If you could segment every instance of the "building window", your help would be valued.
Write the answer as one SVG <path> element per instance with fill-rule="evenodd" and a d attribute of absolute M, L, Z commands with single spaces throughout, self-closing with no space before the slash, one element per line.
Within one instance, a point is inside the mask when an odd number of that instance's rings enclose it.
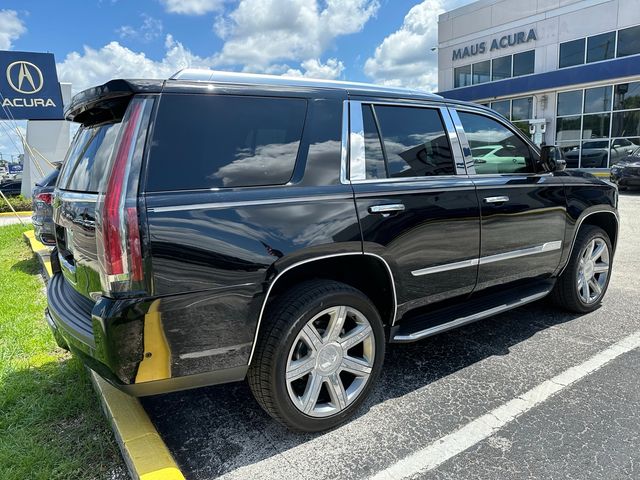
<path fill-rule="evenodd" d="M 489 59 L 485 61 L 472 64 L 472 83 L 475 84 L 485 83 L 490 81 L 491 69 L 491 64 Z"/>
<path fill-rule="evenodd" d="M 471 65 L 465 65 L 467 66 L 458 67 L 454 68 L 454 88 L 462 87 L 471 85 Z"/>
<path fill-rule="evenodd" d="M 513 77 L 531 74 L 534 73 L 535 61 L 535 53 L 534 49 L 529 51 L 520 53 L 513 55 Z"/>
<path fill-rule="evenodd" d="M 615 49 L 616 31 L 588 37 L 587 42 L 587 63 L 595 62 L 610 59 L 614 57 Z"/>
<path fill-rule="evenodd" d="M 524 97 L 526 98 L 514 99 L 512 100 L 511 117 L 511 121 L 518 121 L 531 119 L 533 116 L 533 97 Z"/>
<path fill-rule="evenodd" d="M 611 110 L 611 98 L 612 86 L 606 86 L 604 87 L 599 87 L 586 89 L 584 95 L 584 113 L 590 113 L 607 112 Z"/>
<path fill-rule="evenodd" d="M 561 150 L 569 168 L 607 168 L 640 146 L 640 81 L 621 84 L 604 86 L 558 93 L 557 98 L 556 141 Z"/>
<path fill-rule="evenodd" d="M 583 64 L 585 59 L 585 38 L 575 40 L 559 44 L 560 45 L 559 68 L 563 68 Z"/>
<path fill-rule="evenodd" d="M 492 60 L 492 81 L 506 79 L 512 77 L 512 55 L 496 58 Z"/>
<path fill-rule="evenodd" d="M 626 28 L 618 31 L 617 57 L 622 57 L 636 54 L 640 54 L 640 26 L 636 26 L 634 27 Z"/>
<path fill-rule="evenodd" d="M 498 113 L 504 116 L 505 118 L 510 119 L 511 111 L 511 100 L 504 100 L 502 101 L 491 102 L 491 108 Z"/>
<path fill-rule="evenodd" d="M 562 116 L 580 114 L 582 111 L 582 97 L 583 93 L 581 89 L 573 91 L 559 93 L 557 97 L 557 115 Z"/>

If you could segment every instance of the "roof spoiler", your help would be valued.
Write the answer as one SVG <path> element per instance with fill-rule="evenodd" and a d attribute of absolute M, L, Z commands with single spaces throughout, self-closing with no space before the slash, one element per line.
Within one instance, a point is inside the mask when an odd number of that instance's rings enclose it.
<path fill-rule="evenodd" d="M 65 120 L 89 125 L 122 119 L 130 99 L 136 94 L 143 93 L 160 93 L 164 84 L 164 80 L 130 80 L 116 79 L 99 86 L 82 91 L 74 96 L 65 111 Z"/>

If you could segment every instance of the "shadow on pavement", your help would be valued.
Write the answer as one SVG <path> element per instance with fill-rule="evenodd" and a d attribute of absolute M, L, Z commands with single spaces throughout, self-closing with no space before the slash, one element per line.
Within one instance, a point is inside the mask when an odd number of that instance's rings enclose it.
<path fill-rule="evenodd" d="M 147 398 L 143 399 L 143 404 L 188 479 L 214 478 L 246 465 L 254 464 L 324 434 L 298 434 L 290 432 L 270 418 L 255 401 L 247 384 L 243 382 Z M 366 414 L 370 408 L 389 399 L 399 397 L 416 390 L 491 356 L 507 355 L 511 347 L 529 338 L 541 330 L 573 320 L 578 317 L 556 310 L 543 301 L 416 343 L 388 345 L 382 375 L 370 397 L 358 411 L 356 417 Z"/>

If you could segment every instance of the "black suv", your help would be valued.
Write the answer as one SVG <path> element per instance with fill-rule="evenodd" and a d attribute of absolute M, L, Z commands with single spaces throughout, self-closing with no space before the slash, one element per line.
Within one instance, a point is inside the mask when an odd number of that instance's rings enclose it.
<path fill-rule="evenodd" d="M 247 379 L 258 401 L 276 419 L 294 430 L 315 431 L 330 428 L 348 418 L 369 393 L 382 367 L 386 342 L 412 342 L 552 295 L 562 308 L 585 313 L 597 308 L 607 288 L 618 231 L 617 191 L 612 185 L 584 173 L 564 171 L 551 146 L 540 151 L 503 117 L 484 107 L 415 91 L 358 84 L 184 69 L 167 81 L 115 80 L 76 95 L 66 113 L 68 119 L 82 124 L 61 171 L 53 199 L 57 253 L 48 292 L 48 318 L 56 339 L 114 385 L 137 396 Z M 498 147 L 501 153 L 488 160 L 482 147 Z"/>

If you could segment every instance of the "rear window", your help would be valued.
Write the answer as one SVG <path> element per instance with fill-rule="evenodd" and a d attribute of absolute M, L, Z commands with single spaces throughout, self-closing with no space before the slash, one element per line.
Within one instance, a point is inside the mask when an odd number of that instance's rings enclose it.
<path fill-rule="evenodd" d="M 90 127 L 84 127 L 79 130 L 68 153 L 61 171 L 57 186 L 62 189 L 76 191 L 97 193 L 103 191 L 106 184 L 106 170 L 115 145 L 120 127 L 120 123 Z"/>
<path fill-rule="evenodd" d="M 299 147 L 305 118 L 307 103 L 305 99 L 264 97 L 164 94 L 160 102 L 152 141 L 146 191 L 184 190 L 284 184 L 291 178 Z"/>
<path fill-rule="evenodd" d="M 36 183 L 36 186 L 43 187 L 47 187 L 55 185 L 55 183 L 58 177 L 59 173 L 59 169 L 56 168 L 52 171 L 41 180 Z"/>

